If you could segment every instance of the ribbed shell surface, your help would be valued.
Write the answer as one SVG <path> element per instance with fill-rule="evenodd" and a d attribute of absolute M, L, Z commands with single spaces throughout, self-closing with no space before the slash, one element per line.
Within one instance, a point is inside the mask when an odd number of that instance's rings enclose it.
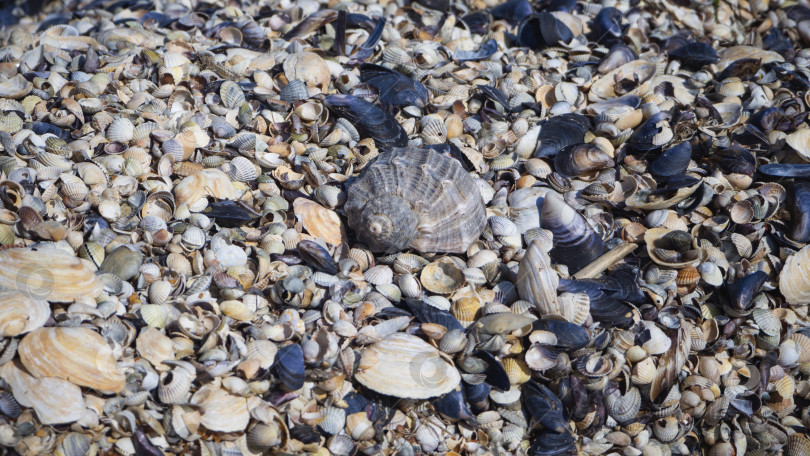
<path fill-rule="evenodd" d="M 374 250 L 375 236 L 363 222 L 363 211 L 374 206 L 374 201 L 384 199 L 405 203 L 409 206 L 394 208 L 408 219 L 415 218 L 415 230 L 411 230 L 414 220 L 407 220 L 394 224 L 401 245 L 423 252 L 464 252 L 479 236 L 486 222 L 486 218 L 483 201 L 471 177 L 454 158 L 429 150 L 410 147 L 393 149 L 382 154 L 367 166 L 349 189 L 346 209 L 350 226 L 356 231 L 360 240 L 368 243 Z M 390 246 L 377 246 L 377 249 L 391 250 Z"/>

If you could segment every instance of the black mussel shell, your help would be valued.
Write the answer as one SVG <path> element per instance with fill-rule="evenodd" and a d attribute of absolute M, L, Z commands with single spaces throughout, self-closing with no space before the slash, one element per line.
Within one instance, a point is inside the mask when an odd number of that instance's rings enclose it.
<path fill-rule="evenodd" d="M 291 391 L 295 391 L 303 387 L 305 380 L 305 365 L 303 352 L 299 344 L 290 344 L 279 349 L 276 358 L 274 365 L 274 371 L 285 388 Z"/>
<path fill-rule="evenodd" d="M 33 121 L 30 125 L 26 125 L 26 128 L 28 128 L 38 135 L 43 135 L 49 133 L 54 135 L 61 139 L 66 140 L 70 139 L 70 135 L 69 131 L 63 129 L 53 124 L 37 121 Z"/>
<path fill-rule="evenodd" d="M 788 164 L 774 163 L 760 166 L 757 170 L 762 174 L 767 176 L 774 177 L 801 178 L 806 178 L 810 177 L 810 164 Z"/>
<path fill-rule="evenodd" d="M 600 10 L 591 23 L 591 39 L 599 43 L 606 44 L 611 44 L 620 41 L 622 36 L 622 28 L 621 23 L 623 15 L 619 10 L 613 7 L 607 7 Z"/>
<path fill-rule="evenodd" d="M 475 168 L 475 164 L 453 143 L 445 143 L 443 144 L 437 144 L 425 145 L 424 148 L 428 149 L 432 149 L 440 153 L 448 155 L 458 160 L 462 167 L 466 171 L 473 171 Z"/>
<path fill-rule="evenodd" d="M 750 116 L 748 123 L 767 135 L 772 131 L 777 130 L 783 131 L 787 128 L 782 127 L 786 122 L 784 114 L 781 109 L 774 107 L 770 107 L 759 110 Z"/>
<path fill-rule="evenodd" d="M 561 21 L 548 12 L 541 12 L 529 16 L 523 19 L 519 26 L 517 35 L 520 46 L 535 49 L 543 49 L 550 46 L 557 46 L 561 43 L 570 43 L 574 36 L 570 29 Z"/>
<path fill-rule="evenodd" d="M 290 437 L 301 442 L 305 444 L 313 444 L 317 443 L 321 441 L 321 435 L 318 431 L 314 426 L 301 425 L 297 425 L 289 429 L 290 433 Z"/>
<path fill-rule="evenodd" d="M 560 197 L 549 194 L 544 200 L 540 216 L 540 224 L 542 228 L 547 229 L 553 233 L 553 241 L 554 245 L 549 256 L 557 263 L 566 265 L 571 273 L 579 270 L 593 261 L 604 253 L 606 249 L 604 242 L 593 230 L 583 216 L 570 206 Z"/>
<path fill-rule="evenodd" d="M 738 77 L 744 81 L 751 79 L 761 69 L 761 59 L 749 58 L 744 58 L 732 62 L 721 71 L 717 78 L 718 81 L 722 81 L 731 77 Z"/>
<path fill-rule="evenodd" d="M 487 363 L 487 367 L 485 371 L 485 382 L 500 390 L 508 390 L 510 387 L 510 382 L 507 374 L 500 361 L 487 351 L 481 350 L 477 350 L 474 354 L 474 356 L 481 359 Z"/>
<path fill-rule="evenodd" d="M 759 292 L 762 287 L 767 280 L 768 274 L 762 271 L 757 271 L 737 279 L 729 285 L 727 285 L 727 293 L 730 305 L 737 311 L 742 312 L 748 311 L 754 303 L 754 298 Z"/>
<path fill-rule="evenodd" d="M 646 152 L 656 150 L 666 145 L 659 136 L 664 131 L 659 127 L 659 123 L 669 119 L 669 114 L 665 112 L 659 112 L 652 116 L 637 129 L 633 133 L 627 141 L 627 145 L 633 150 L 641 152 Z"/>
<path fill-rule="evenodd" d="M 545 432 L 538 435 L 533 439 L 528 452 L 528 456 L 562 456 L 572 454 L 576 454 L 576 440 L 574 436 L 568 432 L 559 433 L 553 432 Z"/>
<path fill-rule="evenodd" d="M 316 270 L 325 272 L 329 274 L 337 274 L 339 270 L 338 266 L 328 251 L 314 241 L 308 240 L 301 240 L 298 245 L 298 252 L 305 261 Z"/>
<path fill-rule="evenodd" d="M 509 104 L 507 96 L 499 89 L 489 85 L 478 85 L 477 88 L 485 98 L 494 102 L 501 105 L 505 111 L 509 111 Z"/>
<path fill-rule="evenodd" d="M 611 168 L 616 165 L 614 159 L 597 146 L 591 143 L 581 143 L 567 146 L 560 150 L 554 158 L 555 171 L 564 177 L 577 177 L 594 175 L 600 171 Z"/>
<path fill-rule="evenodd" d="M 467 25 L 471 33 L 481 35 L 488 34 L 490 22 L 490 15 L 483 11 L 478 11 L 464 16 L 460 19 Z"/>
<path fill-rule="evenodd" d="M 681 32 L 668 37 L 662 42 L 660 51 L 669 53 L 687 44 L 693 40 L 691 38 L 687 32 Z"/>
<path fill-rule="evenodd" d="M 794 92 L 807 91 L 810 87 L 810 82 L 805 76 L 800 73 L 784 67 L 780 64 L 773 62 L 764 65 L 767 69 L 775 72 L 777 76 L 787 88 Z"/>
<path fill-rule="evenodd" d="M 767 50 L 779 53 L 789 61 L 791 61 L 795 55 L 795 51 L 789 39 L 781 29 L 773 27 L 762 38 L 762 47 Z"/>
<path fill-rule="evenodd" d="M 570 13 L 575 9 L 577 4 L 576 0 L 550 0 L 547 7 L 543 10 L 553 12 L 557 11 Z"/>
<path fill-rule="evenodd" d="M 345 94 L 333 94 L 325 97 L 323 101 L 326 106 L 338 116 L 346 118 L 357 130 L 361 137 L 371 137 L 379 148 L 385 149 L 393 147 L 405 147 L 408 143 L 408 135 L 402 127 L 393 116 L 367 101 Z"/>
<path fill-rule="evenodd" d="M 706 65 L 715 63 L 719 60 L 719 56 L 716 50 L 709 44 L 701 42 L 692 42 L 678 48 L 669 53 L 670 57 L 679 60 L 683 67 L 693 70 L 697 70 Z"/>
<path fill-rule="evenodd" d="M 420 4 L 428 8 L 439 11 L 443 12 L 447 12 L 450 7 L 450 0 L 417 0 Z"/>
<path fill-rule="evenodd" d="M 475 417 L 468 405 L 462 388 L 459 385 L 456 389 L 444 395 L 433 401 L 434 406 L 437 411 L 449 418 L 455 421 L 463 421 L 472 427 L 475 427 L 476 423 Z"/>
<path fill-rule="evenodd" d="M 567 425 L 568 419 L 562 401 L 548 387 L 535 381 L 529 381 L 521 386 L 524 413 L 529 420 L 529 429 L 539 429 L 561 433 L 567 432 Z"/>
<path fill-rule="evenodd" d="M 138 456 L 162 456 L 165 454 L 161 450 L 151 443 L 146 434 L 142 429 L 136 428 L 133 436 L 132 443 L 135 450 L 135 454 Z"/>
<path fill-rule="evenodd" d="M 805 243 L 810 242 L 810 183 L 804 182 L 797 182 L 790 186 L 789 199 L 788 197 L 787 207 L 790 213 L 791 221 L 791 231 L 790 238 L 796 242 Z"/>
<path fill-rule="evenodd" d="M 248 224 L 253 218 L 252 214 L 235 202 L 230 200 L 224 200 L 211 203 L 203 213 L 210 218 L 214 219 L 219 226 L 226 227 L 239 227 Z"/>
<path fill-rule="evenodd" d="M 735 173 L 749 176 L 753 176 L 756 171 L 756 159 L 752 153 L 745 149 L 740 147 L 731 147 L 720 152 L 720 159 L 719 166 L 722 171 L 727 174 Z"/>
<path fill-rule="evenodd" d="M 470 61 L 484 60 L 489 58 L 497 52 L 497 43 L 494 39 L 490 39 L 481 45 L 477 50 L 473 51 L 456 50 L 453 55 L 453 59 L 459 62 Z"/>
<path fill-rule="evenodd" d="M 687 169 L 691 160 L 692 153 L 692 149 L 689 142 L 682 142 L 665 151 L 650 163 L 648 171 L 656 177 L 666 178 L 684 173 Z"/>
<path fill-rule="evenodd" d="M 346 13 L 346 27 L 350 29 L 356 28 L 360 28 L 369 32 L 373 31 L 377 22 L 377 21 L 370 17 L 366 15 L 357 13 Z"/>
<path fill-rule="evenodd" d="M 380 17 L 376 23 L 376 24 L 366 40 L 361 46 L 353 51 L 350 56 L 352 60 L 350 62 L 355 63 L 364 61 L 370 57 L 373 54 L 374 50 L 382 35 L 386 21 L 385 17 Z"/>
<path fill-rule="evenodd" d="M 591 129 L 591 122 L 589 118 L 580 114 L 571 113 L 555 116 L 547 120 L 542 124 L 542 128 L 538 138 L 538 147 L 534 156 L 538 158 L 552 156 L 556 155 L 561 149 L 569 145 L 583 142 L 585 134 Z"/>
<path fill-rule="evenodd" d="M 565 350 L 577 350 L 587 345 L 590 341 L 590 337 L 584 327 L 564 320 L 540 319 L 542 320 L 535 320 L 532 325 L 532 330 L 540 330 L 550 332 L 557 336 L 557 342 L 556 346 Z"/>
<path fill-rule="evenodd" d="M 378 89 L 380 93 L 380 100 L 393 106 L 407 106 L 412 105 L 420 107 L 424 107 L 428 100 L 428 95 L 427 90 L 423 84 L 408 77 L 394 70 L 378 65 L 365 63 L 360 66 L 360 80 Z"/>
<path fill-rule="evenodd" d="M 461 382 L 464 388 L 464 392 L 467 399 L 471 404 L 481 403 L 487 401 L 491 390 L 492 386 L 485 382 L 474 384 L 470 384 L 466 382 Z"/>
<path fill-rule="evenodd" d="M 146 28 L 155 28 L 153 27 L 163 28 L 167 27 L 174 19 L 167 15 L 157 11 L 152 11 L 145 14 L 140 18 L 138 22 Z"/>
<path fill-rule="evenodd" d="M 638 55 L 633 49 L 626 45 L 622 44 L 615 44 L 610 49 L 608 53 L 600 63 L 597 69 L 600 74 L 605 74 L 625 64 L 638 59 Z"/>
<path fill-rule="evenodd" d="M 513 24 L 516 24 L 533 13 L 533 10 L 530 3 L 526 0 L 509 0 L 502 3 L 491 9 L 492 16 L 497 19 L 503 19 Z"/>
<path fill-rule="evenodd" d="M 422 323 L 434 323 L 444 326 L 448 331 L 453 330 L 457 330 L 464 331 L 465 329 L 457 319 L 450 312 L 439 309 L 423 302 L 422 300 L 413 298 L 407 298 L 406 301 L 408 307 L 412 314 Z"/>

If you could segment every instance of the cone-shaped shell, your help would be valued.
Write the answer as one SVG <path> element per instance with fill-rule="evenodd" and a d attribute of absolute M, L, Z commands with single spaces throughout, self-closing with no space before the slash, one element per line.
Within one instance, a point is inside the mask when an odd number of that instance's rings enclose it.
<path fill-rule="evenodd" d="M 460 375 L 452 363 L 441 356 L 439 351 L 418 337 L 402 333 L 396 333 L 364 350 L 355 378 L 363 385 L 381 394 L 397 397 L 413 399 L 424 399 L 440 396 L 453 390 L 460 382 Z"/>
<path fill-rule="evenodd" d="M 48 327 L 35 330 L 24 337 L 18 347 L 19 358 L 30 374 L 38 378 L 47 377 L 61 378 L 77 385 L 93 388 L 102 391 L 118 392 L 123 388 L 125 379 L 118 367 L 109 346 L 99 334 L 89 329 L 81 327 Z"/>
<path fill-rule="evenodd" d="M 81 389 L 77 386 L 64 380 L 52 377 L 36 378 L 26 373 L 14 363 L 9 362 L 0 367 L 0 377 L 10 385 L 14 398 L 20 405 L 31 408 L 35 411 L 40 422 L 45 425 L 69 423 L 79 420 L 85 414 L 86 408 Z"/>
<path fill-rule="evenodd" d="M 78 297 L 96 297 L 101 293 L 102 287 L 89 262 L 75 257 L 60 249 L 42 249 L 17 248 L 0 251 L 0 289 L 16 290 L 33 298 L 59 302 L 71 302 Z"/>
<path fill-rule="evenodd" d="M 779 277 L 779 289 L 784 296 L 789 304 L 796 305 L 803 305 L 810 304 L 810 246 L 806 246 L 799 251 L 787 259 Z"/>
<path fill-rule="evenodd" d="M 486 219 L 483 202 L 473 180 L 455 158 L 432 151 L 409 147 L 383 153 L 367 166 L 349 189 L 347 202 L 345 206 L 350 226 L 358 233 L 358 237 L 374 251 L 395 252 L 410 248 L 423 252 L 465 252 L 469 245 L 478 238 L 486 223 Z"/>
<path fill-rule="evenodd" d="M 46 300 L 37 299 L 14 290 L 0 292 L 0 333 L 0 337 L 10 337 L 29 332 L 40 327 L 44 326 L 50 315 L 50 307 Z"/>
<path fill-rule="evenodd" d="M 227 174 L 218 169 L 205 169 L 183 179 L 175 188 L 175 197 L 177 205 L 185 203 L 191 204 L 199 200 L 204 197 L 211 196 L 218 199 L 234 199 L 238 196 L 236 191 Z"/>

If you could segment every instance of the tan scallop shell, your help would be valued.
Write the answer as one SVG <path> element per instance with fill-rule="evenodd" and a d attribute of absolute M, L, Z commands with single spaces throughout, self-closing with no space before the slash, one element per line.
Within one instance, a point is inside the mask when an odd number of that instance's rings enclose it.
<path fill-rule="evenodd" d="M 238 194 L 227 174 L 218 169 L 205 169 L 183 179 L 174 189 L 175 198 L 178 206 L 184 203 L 191 205 L 203 198 L 209 196 L 219 199 L 233 199 L 237 198 Z"/>
<path fill-rule="evenodd" d="M 85 402 L 79 387 L 67 381 L 54 377 L 36 378 L 26 373 L 12 361 L 0 366 L 0 377 L 11 386 L 11 390 L 15 399 L 20 405 L 31 408 L 35 411 L 40 422 L 46 425 L 69 423 L 79 420 L 84 414 L 86 410 Z"/>
<path fill-rule="evenodd" d="M 390 396 L 413 399 L 424 399 L 440 396 L 453 390 L 460 382 L 460 375 L 452 363 L 441 356 L 439 351 L 418 337 L 402 333 L 396 333 L 368 348 L 363 352 L 359 367 L 355 377 L 361 384 L 379 393 Z"/>
<path fill-rule="evenodd" d="M 37 299 L 14 290 L 0 291 L 0 333 L 0 337 L 11 337 L 32 331 L 45 325 L 51 313 L 50 307 L 46 300 Z"/>
<path fill-rule="evenodd" d="M 300 218 L 305 230 L 312 236 L 322 239 L 327 243 L 336 245 L 347 240 L 346 235 L 340 218 L 334 211 L 327 209 L 315 202 L 304 198 L 297 198 L 293 203 L 293 209 L 295 214 Z"/>
<path fill-rule="evenodd" d="M 283 70 L 288 80 L 300 79 L 304 81 L 308 87 L 320 86 L 322 91 L 326 92 L 330 83 L 331 77 L 328 66 L 324 60 L 317 54 L 310 52 L 303 52 L 291 55 L 283 62 Z"/>
<path fill-rule="evenodd" d="M 779 289 L 784 296 L 789 304 L 796 305 L 805 305 L 810 304 L 810 246 L 806 246 L 793 255 L 787 258 L 779 276 Z"/>
<path fill-rule="evenodd" d="M 123 387 L 125 379 L 118 367 L 110 347 L 99 334 L 87 328 L 79 327 L 48 327 L 35 330 L 24 337 L 17 348 L 20 358 L 27 371 L 36 377 L 54 377 L 63 379 L 80 386 L 84 386 L 103 391 L 119 392 Z"/>
<path fill-rule="evenodd" d="M 199 406 L 202 413 L 201 424 L 211 431 L 220 432 L 240 432 L 245 430 L 250 420 L 250 415 L 246 399 L 229 393 L 215 384 L 209 383 L 200 388 L 191 398 L 190 403 Z"/>
<path fill-rule="evenodd" d="M 89 262 L 75 257 L 60 249 L 50 248 L 33 249 L 29 248 L 16 248 L 0 251 L 0 289 L 16 290 L 38 299 L 61 302 L 70 302 L 79 297 L 96 297 L 101 293 L 102 287 Z"/>

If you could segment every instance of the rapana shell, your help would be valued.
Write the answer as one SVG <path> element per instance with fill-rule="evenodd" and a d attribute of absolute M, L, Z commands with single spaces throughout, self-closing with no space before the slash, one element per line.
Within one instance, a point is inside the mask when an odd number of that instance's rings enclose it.
<path fill-rule="evenodd" d="M 443 395 L 453 390 L 460 382 L 460 375 L 452 363 L 441 356 L 439 351 L 418 337 L 402 333 L 396 333 L 364 350 L 355 378 L 362 384 L 370 389 L 382 394 L 397 397 L 413 399 L 425 399 Z"/>
<path fill-rule="evenodd" d="M 38 378 L 49 377 L 61 378 L 77 385 L 104 391 L 118 392 L 123 388 L 125 379 L 118 367 L 109 346 L 99 334 L 89 329 L 81 327 L 48 327 L 35 330 L 24 337 L 19 344 L 18 351 L 21 361 L 30 374 Z"/>

